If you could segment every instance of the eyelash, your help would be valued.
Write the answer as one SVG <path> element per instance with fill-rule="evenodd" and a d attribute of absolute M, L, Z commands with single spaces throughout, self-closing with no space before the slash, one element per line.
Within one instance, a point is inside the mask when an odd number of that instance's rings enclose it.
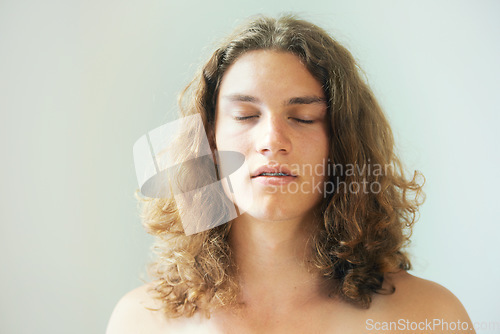
<path fill-rule="evenodd" d="M 307 124 L 311 124 L 315 122 L 312 120 L 304 120 L 296 118 L 292 118 L 295 120 L 300 123 Z M 235 119 L 238 121 L 243 121 L 247 120 L 251 118 L 258 117 L 256 116 L 248 116 L 240 117 L 236 116 Z"/>

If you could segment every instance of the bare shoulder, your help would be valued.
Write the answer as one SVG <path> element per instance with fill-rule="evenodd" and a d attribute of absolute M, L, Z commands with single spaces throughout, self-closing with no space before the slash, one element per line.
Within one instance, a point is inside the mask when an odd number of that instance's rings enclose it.
<path fill-rule="evenodd" d="M 450 316 L 467 316 L 465 309 L 457 297 L 453 293 L 443 286 L 435 282 L 417 277 L 404 271 L 401 271 L 395 274 L 391 274 L 387 275 L 387 282 L 393 284 L 396 290 L 394 294 L 401 302 L 407 299 L 407 303 L 402 303 L 403 305 L 411 302 L 411 305 L 419 306 L 417 311 L 421 309 L 421 313 L 427 313 L 429 311 L 446 314 Z"/>
<path fill-rule="evenodd" d="M 154 333 L 159 332 L 164 333 L 167 328 L 166 320 L 161 311 L 161 304 L 158 300 L 154 298 L 151 292 L 152 288 L 152 283 L 148 283 L 129 292 L 121 298 L 115 307 L 108 323 L 106 334 L 123 334 Z"/>
<path fill-rule="evenodd" d="M 381 318 L 385 316 L 386 318 L 407 320 L 416 324 L 428 324 L 433 321 L 434 325 L 428 325 L 426 329 L 433 326 L 436 331 L 441 333 L 456 332 L 457 325 L 466 330 L 461 330 L 460 333 L 474 333 L 470 319 L 464 307 L 457 297 L 450 291 L 441 285 L 432 281 L 420 278 L 410 274 L 405 271 L 401 271 L 393 274 L 387 274 L 384 283 L 384 287 L 390 288 L 391 284 L 395 289 L 394 293 L 389 295 L 379 295 L 375 297 L 373 301 L 374 313 Z"/>

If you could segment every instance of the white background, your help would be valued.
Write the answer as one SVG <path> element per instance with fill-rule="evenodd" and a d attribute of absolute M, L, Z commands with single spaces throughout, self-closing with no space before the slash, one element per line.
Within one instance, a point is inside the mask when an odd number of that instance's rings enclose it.
<path fill-rule="evenodd" d="M 152 238 L 142 230 L 133 193 L 137 189 L 131 146 L 142 134 L 174 118 L 177 94 L 191 78 L 197 67 L 211 52 L 215 43 L 245 17 L 259 13 L 274 15 L 284 11 L 294 11 L 328 30 L 354 53 L 391 122 L 401 154 L 409 170 L 418 169 L 426 176 L 426 198 L 410 249 L 414 260 L 413 274 L 442 284 L 458 296 L 475 322 L 497 322 L 496 330 L 482 330 L 477 333 L 500 333 L 500 269 L 498 201 L 498 148 L 500 53 L 500 1 L 311 1 L 181 1 L 40 1 L 0 1 L 0 127 L 1 163 L 0 258 L 0 333 L 103 333 L 114 305 L 123 294 L 141 284 Z"/>

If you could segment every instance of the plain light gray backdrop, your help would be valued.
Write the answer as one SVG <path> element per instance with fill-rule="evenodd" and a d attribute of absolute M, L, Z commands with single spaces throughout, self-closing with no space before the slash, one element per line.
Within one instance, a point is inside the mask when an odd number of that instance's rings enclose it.
<path fill-rule="evenodd" d="M 427 179 L 427 197 L 411 243 L 415 275 L 443 284 L 461 299 L 474 322 L 497 322 L 496 329 L 482 329 L 477 333 L 500 333 L 500 293 L 498 193 L 498 144 L 500 59 L 498 1 L 272 1 L 124 1 L 4 1 L 0 2 L 0 90 L 2 174 L 0 242 L 1 271 L 0 333 L 103 333 L 112 309 L 121 296 L 141 283 L 152 240 L 142 229 L 133 193 L 137 187 L 132 156 L 132 145 L 142 134 L 174 118 L 176 95 L 191 78 L 199 64 L 210 54 L 216 41 L 227 34 L 240 20 L 257 13 L 274 15 L 289 10 L 324 27 L 351 50 L 365 72 L 392 125 L 400 151 L 408 168 L 421 170 Z"/>

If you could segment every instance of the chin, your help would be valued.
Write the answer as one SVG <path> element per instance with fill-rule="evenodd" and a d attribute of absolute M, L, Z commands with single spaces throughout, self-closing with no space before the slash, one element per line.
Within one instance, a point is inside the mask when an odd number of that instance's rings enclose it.
<path fill-rule="evenodd" d="M 283 212 L 278 213 L 276 212 L 270 212 L 262 210 L 255 210 L 255 212 L 252 210 L 244 213 L 242 216 L 247 216 L 247 218 L 251 217 L 252 220 L 256 220 L 266 222 L 273 222 L 284 221 L 286 220 L 295 218 L 293 215 L 287 214 Z"/>
<path fill-rule="evenodd" d="M 286 205 L 286 199 L 269 198 L 265 198 L 254 199 L 253 205 L 246 210 L 243 214 L 262 221 L 282 221 L 296 218 L 307 215 L 309 211 L 309 208 L 303 207 L 296 203 L 291 203 L 289 200 Z"/>
<path fill-rule="evenodd" d="M 314 198 L 310 195 L 277 192 L 275 189 L 263 187 L 257 187 L 247 182 L 243 182 L 237 179 L 233 179 L 232 184 L 233 192 L 231 195 L 231 199 L 242 215 L 246 215 L 254 219 L 264 221 L 283 221 L 308 216 L 313 208 L 320 198 Z M 224 190 L 229 197 L 230 194 L 227 182 L 223 182 Z"/>

